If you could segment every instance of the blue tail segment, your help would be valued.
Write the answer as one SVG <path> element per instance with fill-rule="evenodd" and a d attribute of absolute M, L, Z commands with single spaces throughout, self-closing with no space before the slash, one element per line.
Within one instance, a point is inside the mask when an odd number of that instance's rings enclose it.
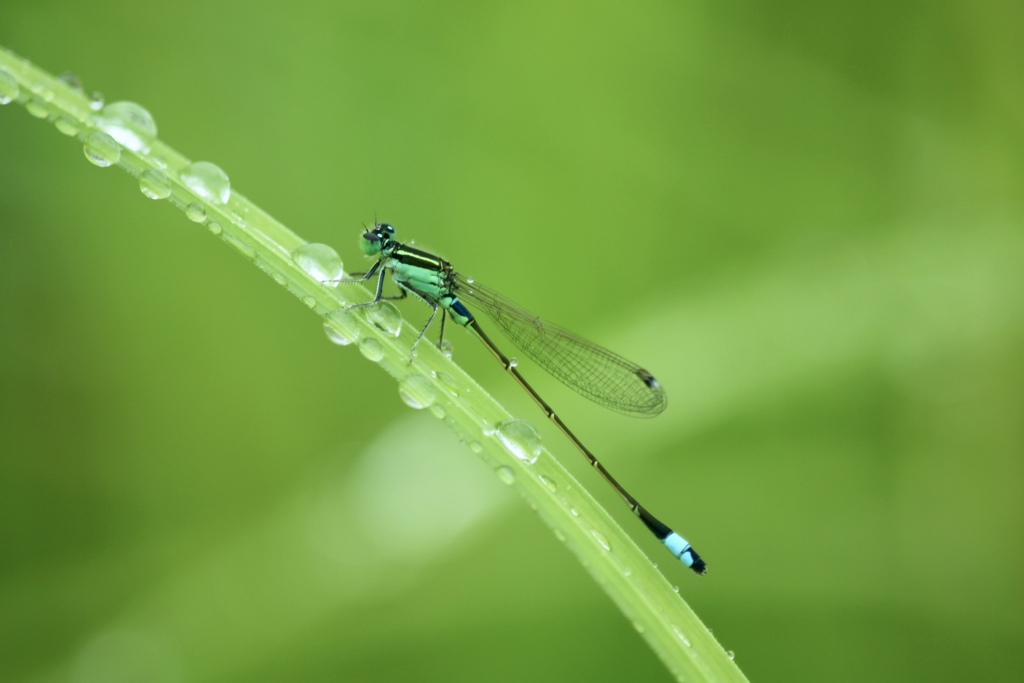
<path fill-rule="evenodd" d="M 706 574 L 706 564 L 696 551 L 692 547 L 688 541 L 659 520 L 644 508 L 638 504 L 634 508 L 635 513 L 654 534 L 668 549 L 672 554 L 695 572 L 701 575 Z"/>
<path fill-rule="evenodd" d="M 667 547 L 670 552 L 694 571 L 702 575 L 706 573 L 706 564 L 691 546 L 687 540 L 674 531 L 662 539 L 663 544 Z"/>

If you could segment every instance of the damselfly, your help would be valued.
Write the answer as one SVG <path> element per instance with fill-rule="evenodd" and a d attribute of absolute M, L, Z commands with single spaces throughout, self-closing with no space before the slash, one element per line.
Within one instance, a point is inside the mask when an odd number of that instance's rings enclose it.
<path fill-rule="evenodd" d="M 430 306 L 433 312 L 412 346 L 413 353 L 440 309 L 442 342 L 446 317 L 450 316 L 457 324 L 471 329 L 555 424 L 624 500 L 650 531 L 682 562 L 699 574 L 706 573 L 705 562 L 684 538 L 659 520 L 638 502 L 609 472 L 524 378 L 513 361 L 498 348 L 484 331 L 464 301 L 487 316 L 515 346 L 556 378 L 585 397 L 608 408 L 631 416 L 650 417 L 659 414 L 666 406 L 665 390 L 649 372 L 620 356 L 562 328 L 546 323 L 496 292 L 456 272 L 448 262 L 430 253 L 404 245 L 394 239 L 395 229 L 387 223 L 378 223 L 362 235 L 361 246 L 364 253 L 378 259 L 361 277 L 339 280 L 343 282 L 363 282 L 377 276 L 375 296 L 371 302 L 355 304 L 352 308 L 379 303 L 383 298 L 404 298 L 410 293 Z M 383 297 L 384 276 L 389 270 L 400 291 L 398 297 Z"/>

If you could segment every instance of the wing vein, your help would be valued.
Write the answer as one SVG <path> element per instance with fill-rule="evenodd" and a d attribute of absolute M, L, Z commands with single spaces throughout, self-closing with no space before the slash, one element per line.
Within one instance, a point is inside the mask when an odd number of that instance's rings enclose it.
<path fill-rule="evenodd" d="M 646 370 L 619 355 L 558 326 L 545 322 L 495 291 L 455 274 L 455 294 L 474 310 L 485 314 L 517 348 L 557 379 L 587 398 L 610 409 L 633 416 L 651 417 L 663 411 L 668 403 L 663 389 Z"/>

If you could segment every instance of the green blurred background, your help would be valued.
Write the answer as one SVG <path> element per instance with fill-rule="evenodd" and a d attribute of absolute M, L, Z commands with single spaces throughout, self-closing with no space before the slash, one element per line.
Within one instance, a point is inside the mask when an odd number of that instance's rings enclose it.
<path fill-rule="evenodd" d="M 380 219 L 535 311 L 640 361 L 666 384 L 671 408 L 656 421 L 633 421 L 604 412 L 523 366 L 564 416 L 639 498 L 690 538 L 709 561 L 709 576 L 698 579 L 666 556 L 474 339 L 455 329 L 456 358 L 515 413 L 538 425 L 547 443 L 623 521 L 753 681 L 1006 681 L 1024 678 L 1024 200 L 1024 20 L 1019 3 L 544 3 L 327 3 L 181 2 L 168 5 L 7 0 L 0 6 L 0 43 L 54 73 L 72 70 L 109 101 L 134 100 L 152 111 L 164 140 L 188 156 L 222 165 L 234 186 L 310 241 L 334 244 L 353 271 L 361 265 L 356 239 L 363 224 Z M 329 344 L 316 317 L 252 265 L 169 206 L 143 198 L 129 175 L 90 166 L 78 145 L 13 104 L 0 110 L 0 680 L 57 682 L 669 680 L 659 660 L 547 529 L 437 419 L 404 408 L 392 380 L 354 351 Z M 404 306 L 409 321 L 426 319 L 421 307 Z"/>

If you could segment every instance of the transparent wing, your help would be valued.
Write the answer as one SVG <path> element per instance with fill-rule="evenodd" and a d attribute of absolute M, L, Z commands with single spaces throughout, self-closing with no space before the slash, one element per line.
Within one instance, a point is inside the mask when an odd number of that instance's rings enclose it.
<path fill-rule="evenodd" d="M 585 397 L 612 410 L 638 417 L 652 417 L 665 410 L 667 399 L 663 389 L 650 373 L 628 360 L 569 331 L 545 322 L 495 291 L 454 274 L 455 294 L 467 304 L 471 312 L 481 312 L 494 323 L 511 342 L 535 362 L 556 378 Z"/>

